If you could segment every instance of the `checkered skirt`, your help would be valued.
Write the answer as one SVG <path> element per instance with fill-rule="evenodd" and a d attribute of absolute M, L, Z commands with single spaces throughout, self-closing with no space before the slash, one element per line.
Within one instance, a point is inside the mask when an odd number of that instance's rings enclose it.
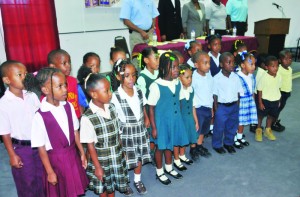
<path fill-rule="evenodd" d="M 257 111 L 255 102 L 253 96 L 250 92 L 250 89 L 248 88 L 252 88 L 252 92 L 254 92 L 255 86 L 255 79 L 252 75 L 252 87 L 248 87 L 247 83 L 246 82 L 242 77 L 238 75 L 240 79 L 244 92 L 244 96 L 240 96 L 239 116 L 239 125 L 246 125 L 253 124 L 257 124 Z"/>
<path fill-rule="evenodd" d="M 100 116 L 96 113 L 94 114 L 89 108 L 84 114 L 84 116 L 87 116 L 93 125 L 97 135 L 98 141 L 95 145 L 95 148 L 98 156 L 98 160 L 102 167 L 104 172 L 103 183 L 95 176 L 95 167 L 90 157 L 87 168 L 87 174 L 90 181 L 89 185 L 89 189 L 94 191 L 98 195 L 104 192 L 111 193 L 115 191 L 115 189 L 122 193 L 126 191 L 126 187 L 129 180 L 128 170 L 127 170 L 125 157 L 120 143 L 119 142 L 119 127 L 117 118 L 116 114 L 116 110 L 113 104 L 110 104 L 109 108 L 111 117 L 111 119 L 106 119 Z"/>
<path fill-rule="evenodd" d="M 136 119 L 132 110 L 126 100 L 121 98 L 118 91 L 114 92 L 119 102 L 123 112 L 126 118 L 126 122 L 120 122 L 120 131 L 122 132 L 121 137 L 123 148 L 125 150 L 126 154 L 127 168 L 130 169 L 137 167 L 139 160 L 143 164 L 151 162 L 150 150 L 149 145 L 149 136 L 146 129 L 144 124 L 143 105 L 143 97 L 142 93 L 140 89 L 137 90 L 140 103 L 136 103 L 140 106 L 141 115 L 139 120 Z"/>

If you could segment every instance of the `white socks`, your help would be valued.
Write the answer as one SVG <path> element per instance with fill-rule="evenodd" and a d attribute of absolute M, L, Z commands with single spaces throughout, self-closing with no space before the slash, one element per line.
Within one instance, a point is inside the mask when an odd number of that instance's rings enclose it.
<path fill-rule="evenodd" d="M 178 173 L 174 170 L 172 168 L 172 164 L 165 164 L 165 167 L 166 171 L 171 173 L 172 175 L 176 176 Z"/>
<path fill-rule="evenodd" d="M 174 158 L 174 163 L 178 166 L 182 166 L 182 164 L 180 160 L 181 159 L 175 160 Z"/>
<path fill-rule="evenodd" d="M 164 172 L 163 168 L 159 169 L 156 168 L 156 170 L 157 176 L 161 176 L 162 177 L 159 177 L 160 180 L 165 181 L 168 179 L 165 175 L 162 176 L 161 175 L 165 173 Z"/>
<path fill-rule="evenodd" d="M 185 155 L 181 155 L 183 156 L 179 155 L 179 158 L 184 161 L 188 160 L 187 159 Z M 175 160 L 174 161 L 175 163 Z M 180 160 L 179 159 L 179 161 L 180 161 Z M 177 164 L 177 163 L 176 162 L 176 164 Z"/>
<path fill-rule="evenodd" d="M 213 132 L 214 125 L 210 125 L 210 130 L 212 134 Z"/>
<path fill-rule="evenodd" d="M 236 137 L 237 135 L 237 139 L 242 139 L 243 137 L 243 133 L 237 133 Z"/>
<path fill-rule="evenodd" d="M 134 182 L 136 183 L 140 181 L 141 181 L 141 174 L 135 174 L 134 172 Z"/>

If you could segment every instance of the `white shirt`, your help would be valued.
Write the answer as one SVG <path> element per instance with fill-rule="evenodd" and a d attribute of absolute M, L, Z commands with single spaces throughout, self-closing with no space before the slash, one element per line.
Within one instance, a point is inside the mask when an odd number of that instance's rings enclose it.
<path fill-rule="evenodd" d="M 7 89 L 4 94 L 0 101 L 0 135 L 10 134 L 12 138 L 20 140 L 31 140 L 31 135 L 32 121 L 36 111 L 40 108 L 40 102 L 36 94 L 28 92 L 23 89 L 23 99 L 14 95 L 14 94 Z"/>
<path fill-rule="evenodd" d="M 221 2 L 220 5 L 215 4 L 214 2 L 210 2 L 206 7 L 205 11 L 206 13 L 206 19 L 209 20 L 209 28 L 212 29 L 212 28 L 221 30 L 225 30 L 226 28 L 226 16 L 227 18 L 226 8 Z"/>
<path fill-rule="evenodd" d="M 192 60 L 192 58 L 190 58 L 187 62 L 187 64 L 193 68 L 194 68 L 194 64 Z"/>
<path fill-rule="evenodd" d="M 193 91 L 193 88 L 191 86 L 186 88 L 184 87 L 183 86 L 181 82 L 180 98 L 180 100 L 184 99 L 189 100 L 190 96 L 190 95 Z"/>
<path fill-rule="evenodd" d="M 132 111 L 137 120 L 139 120 L 140 119 L 141 111 L 139 103 L 140 103 L 138 95 L 137 89 L 135 86 L 133 87 L 134 93 L 132 97 L 128 96 L 126 92 L 123 90 L 121 86 L 119 88 L 118 86 L 118 91 L 121 98 L 122 99 L 126 99 L 126 100 Z M 125 123 L 126 122 L 126 118 L 121 106 L 115 94 L 113 94 L 111 102 L 112 103 L 115 105 L 118 117 L 119 118 L 121 122 Z M 147 104 L 147 101 L 143 93 L 143 106 Z"/>
<path fill-rule="evenodd" d="M 238 92 L 239 94 L 242 90 L 242 88 L 239 77 L 233 72 L 227 77 L 223 75 L 222 71 L 221 71 L 213 77 L 213 94 L 217 96 L 218 98 L 218 102 L 223 103 L 229 103 L 233 102 L 238 101 Z"/>
<path fill-rule="evenodd" d="M 253 92 L 252 85 L 253 81 L 252 83 L 253 77 L 252 79 L 252 74 L 245 75 L 242 71 L 238 71 L 238 72 L 237 74 L 243 78 L 246 82 L 246 83 L 248 86 L 249 90 L 252 95 Z M 240 96 L 244 96 L 245 93 L 243 87 L 241 93 L 240 91 Z"/>
<path fill-rule="evenodd" d="M 92 143 L 92 142 L 96 143 L 98 142 L 98 138 L 97 137 L 96 132 L 92 123 L 87 116 L 82 116 L 80 122 L 80 142 L 83 143 Z M 92 112 L 98 116 L 99 117 L 103 117 L 107 119 L 111 119 L 109 108 L 109 104 L 104 104 L 104 110 L 95 105 L 92 101 L 90 101 L 89 106 Z"/>
<path fill-rule="evenodd" d="M 198 108 L 202 106 L 210 108 L 212 108 L 213 102 L 213 79 L 210 73 L 210 72 L 205 74 L 207 75 L 203 76 L 201 75 L 196 71 L 194 71 L 192 77 L 192 87 L 193 87 L 195 92 L 194 96 L 194 100 L 193 100 L 195 108 Z"/>
<path fill-rule="evenodd" d="M 175 9 L 175 0 L 171 0 L 172 3 Z"/>
<path fill-rule="evenodd" d="M 34 147 L 38 147 L 45 146 L 45 147 L 47 151 L 52 149 L 52 148 L 46 129 L 43 119 L 40 113 L 36 113 L 33 120 L 31 133 L 32 135 L 31 146 Z M 40 108 L 42 112 L 46 112 L 50 111 L 61 128 L 67 139 L 70 145 L 69 132 L 69 128 L 67 115 L 64 106 L 66 103 L 66 101 L 60 101 L 59 106 L 55 106 L 47 102 L 46 97 L 42 100 L 41 104 L 41 108 Z M 76 115 L 74 108 L 72 104 L 68 102 L 70 104 L 74 128 L 73 129 L 74 131 L 79 129 L 79 122 Z"/>
<path fill-rule="evenodd" d="M 158 78 L 155 82 L 150 85 L 149 89 L 150 91 L 148 99 L 148 104 L 154 106 L 156 105 L 160 98 L 160 93 L 159 89 L 158 84 L 163 86 L 167 86 L 173 94 L 174 92 L 175 94 L 176 86 L 179 82 L 178 78 L 171 81 L 164 80 L 160 78 Z"/>
<path fill-rule="evenodd" d="M 145 96 L 146 92 L 146 82 L 144 78 L 144 77 L 139 76 L 138 80 L 137 81 L 137 85 L 138 83 L 137 87 L 141 89 L 142 92 Z M 140 74 L 142 74 L 142 73 L 149 77 L 149 78 L 154 80 L 157 79 L 158 73 L 159 73 L 158 70 L 154 70 L 154 74 L 153 74 L 146 68 L 143 70 L 142 70 Z"/>
<path fill-rule="evenodd" d="M 212 51 L 209 51 L 208 54 L 211 58 L 212 56 L 213 61 L 215 62 L 218 67 L 219 67 L 219 59 L 221 54 L 219 52 L 217 58 L 210 52 Z"/>

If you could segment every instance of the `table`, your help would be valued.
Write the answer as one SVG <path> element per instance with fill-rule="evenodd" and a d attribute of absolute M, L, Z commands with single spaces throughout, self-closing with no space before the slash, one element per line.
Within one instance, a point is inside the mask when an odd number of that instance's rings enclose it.
<path fill-rule="evenodd" d="M 235 40 L 241 40 L 246 44 L 248 51 L 257 50 L 258 46 L 258 42 L 256 37 L 244 36 L 234 36 L 236 37 L 228 36 L 223 36 L 222 39 L 222 46 L 221 53 L 228 51 L 230 52 L 232 48 L 232 46 Z M 189 58 L 186 51 L 185 52 L 184 46 L 186 42 L 169 42 L 169 43 L 162 45 L 156 47 L 160 50 L 176 50 L 180 52 L 184 55 L 185 59 L 186 62 Z M 135 54 L 140 53 L 143 49 L 150 46 L 150 45 L 144 43 L 142 44 L 136 44 L 134 48 L 132 53 L 134 58 Z M 209 51 L 207 47 L 208 43 L 204 39 L 200 39 L 196 39 L 200 44 L 201 42 L 203 50 L 207 52 Z"/>

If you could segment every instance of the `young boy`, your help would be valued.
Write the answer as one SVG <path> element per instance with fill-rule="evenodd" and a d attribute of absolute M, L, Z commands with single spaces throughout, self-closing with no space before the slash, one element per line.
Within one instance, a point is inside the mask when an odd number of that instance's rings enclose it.
<path fill-rule="evenodd" d="M 197 131 L 199 135 L 197 142 L 197 145 L 195 151 L 192 147 L 190 150 L 190 154 L 193 160 L 197 157 L 196 153 L 200 154 L 201 156 L 208 157 L 211 155 L 206 148 L 202 145 L 203 143 L 204 135 L 208 134 L 210 130 L 210 124 L 212 116 L 213 96 L 212 87 L 213 89 L 213 79 L 209 71 L 210 69 L 210 58 L 206 52 L 198 52 L 192 56 L 192 60 L 196 69 L 193 73 L 192 80 L 192 86 L 194 89 L 195 94 L 194 97 L 194 106 L 196 110 L 196 115 L 198 120 L 199 130 Z"/>
<path fill-rule="evenodd" d="M 214 105 L 215 113 L 214 132 L 212 138 L 212 145 L 214 149 L 217 153 L 222 154 L 226 153 L 225 149 L 230 153 L 234 153 L 236 152 L 233 146 L 234 140 L 234 136 L 238 128 L 239 120 L 239 94 L 242 90 L 242 89 L 239 77 L 234 73 L 234 56 L 228 52 L 224 52 L 220 57 L 220 63 L 221 71 L 213 77 L 213 89 Z M 222 139 L 224 134 L 224 140 Z M 224 143 L 224 148 L 222 147 Z"/>
<path fill-rule="evenodd" d="M 0 127 L 0 134 L 2 138 L 10 159 L 10 164 L 12 168 L 12 173 L 15 183 L 18 195 L 19 196 L 39 197 L 44 195 L 42 180 L 43 172 L 43 167 L 39 156 L 38 149 L 31 149 L 31 132 L 32 122 L 35 112 L 39 109 L 40 103 L 38 97 L 33 93 L 25 91 L 23 83 L 27 71 L 25 66 L 19 62 L 15 61 L 6 61 L 1 66 L 2 80 L 8 87 L 0 101 L 0 118 L 1 122 Z"/>
<path fill-rule="evenodd" d="M 70 56 L 66 51 L 62 49 L 57 49 L 59 50 L 52 50 L 48 55 L 48 65 L 51 67 L 57 68 L 61 70 L 66 77 L 67 78 L 68 90 L 68 94 L 67 101 L 69 101 L 73 106 L 75 110 L 77 118 L 80 118 L 81 113 L 80 112 L 80 108 L 78 100 L 78 96 L 77 81 L 75 77 L 70 76 L 71 70 L 71 60 Z"/>
<path fill-rule="evenodd" d="M 291 95 L 292 87 L 292 69 L 290 66 L 292 62 L 292 56 L 291 52 L 287 50 L 284 50 L 279 53 L 280 62 L 282 63 L 279 66 L 278 73 L 281 77 L 282 81 L 282 85 L 280 89 L 281 94 L 280 105 L 278 111 L 278 115 L 274 120 L 272 126 L 271 125 L 272 130 L 276 131 L 281 132 L 285 130 L 285 127 L 280 124 L 280 119 L 278 119 L 279 116 L 281 111 L 282 111 L 286 104 L 287 100 Z"/>
<path fill-rule="evenodd" d="M 271 128 L 272 123 L 275 117 L 278 117 L 278 109 L 280 104 L 281 92 L 280 94 L 281 82 L 281 76 L 277 74 L 278 68 L 278 61 L 276 57 L 272 56 L 267 56 L 265 64 L 267 70 L 267 74 L 266 72 L 257 83 L 258 105 L 258 124 L 255 135 L 255 140 L 259 142 L 263 141 L 262 136 L 262 130 L 261 126 L 264 116 L 267 116 L 266 128 L 264 134 L 269 140 L 276 140 L 276 138 L 273 134 Z"/>

